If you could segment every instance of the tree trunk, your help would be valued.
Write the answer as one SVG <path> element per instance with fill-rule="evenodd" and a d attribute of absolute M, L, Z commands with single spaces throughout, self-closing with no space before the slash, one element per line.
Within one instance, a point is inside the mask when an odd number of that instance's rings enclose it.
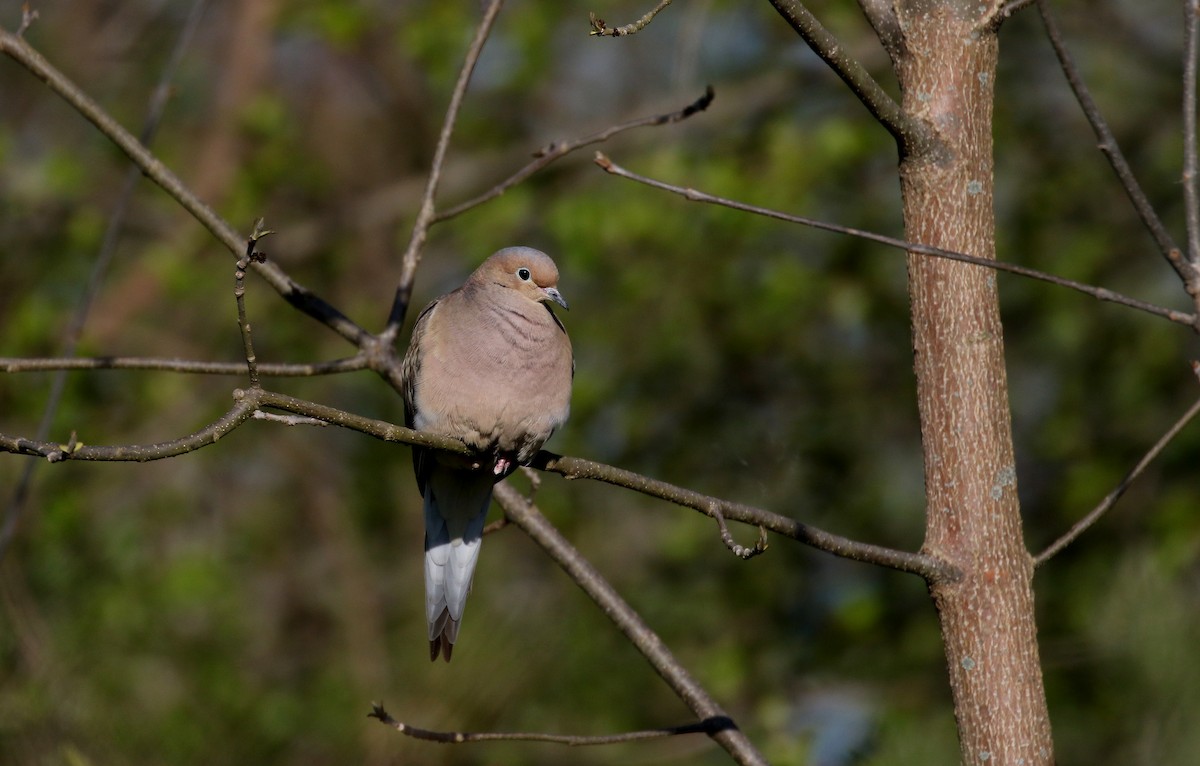
<path fill-rule="evenodd" d="M 908 263 L 915 365 L 924 454 L 927 501 L 926 551 L 949 561 L 962 571 L 962 579 L 929 584 L 941 623 L 964 764 L 1053 764 L 1053 749 L 1038 652 L 1031 585 L 1033 562 L 1024 544 L 1016 482 L 1002 332 L 995 275 L 986 269 L 910 253 Z M 904 112 L 927 122 L 936 135 L 935 148 L 919 150 L 901 158 L 903 209 L 908 240 L 994 259 L 995 225 L 993 212 L 992 99 L 998 47 L 994 30 L 978 28 L 985 5 L 959 0 L 918 0 L 894 5 L 900 36 L 890 48 L 903 92 Z"/>

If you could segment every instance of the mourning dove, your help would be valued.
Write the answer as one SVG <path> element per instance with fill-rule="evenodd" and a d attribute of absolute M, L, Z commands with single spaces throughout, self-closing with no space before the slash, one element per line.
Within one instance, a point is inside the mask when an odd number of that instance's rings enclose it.
<path fill-rule="evenodd" d="M 414 447 L 414 466 L 424 505 L 426 607 L 432 661 L 440 654 L 449 662 L 479 554 L 482 533 L 494 485 L 529 460 L 568 416 L 574 365 L 569 335 L 548 304 L 568 305 L 557 288 L 558 271 L 550 256 L 529 247 L 510 247 L 494 253 L 472 273 L 463 286 L 430 303 L 418 317 L 401 370 L 408 427 L 457 438 L 473 450 L 470 458 Z"/>

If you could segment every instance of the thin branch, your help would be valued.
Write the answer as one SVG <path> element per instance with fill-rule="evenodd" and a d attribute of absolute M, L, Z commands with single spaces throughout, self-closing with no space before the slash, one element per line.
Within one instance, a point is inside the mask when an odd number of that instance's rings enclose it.
<path fill-rule="evenodd" d="M 1197 28 L 1200 11 L 1200 0 L 1188 0 L 1184 5 L 1183 99 L 1183 117 L 1184 165 L 1182 175 L 1187 235 L 1187 257 L 1192 267 L 1200 267 L 1200 198 L 1197 193 L 1197 175 L 1198 171 L 1197 148 L 1197 59 L 1199 46 Z"/>
<path fill-rule="evenodd" d="M 214 375 L 240 376 L 246 373 L 246 362 L 213 362 L 179 359 L 107 356 L 103 357 L 88 357 L 20 358 L 0 357 L 0 373 L 43 372 L 61 370 L 132 370 Z M 261 377 L 307 377 L 365 370 L 369 363 L 364 355 L 360 355 L 324 362 L 300 364 L 282 363 L 258 364 L 258 372 Z"/>
<path fill-rule="evenodd" d="M 406 314 L 423 248 L 436 212 L 435 199 L 449 143 L 455 127 L 459 110 L 475 67 L 495 21 L 503 4 L 503 0 L 490 0 L 463 63 L 445 115 L 420 207 L 401 265 L 401 274 L 385 330 L 380 335 L 381 344 L 391 346 L 402 325 Z"/>
<path fill-rule="evenodd" d="M 496 186 L 482 194 L 434 216 L 431 223 L 435 224 L 455 217 L 497 197 L 540 170 L 564 156 L 581 148 L 605 141 L 618 134 L 635 128 L 668 124 L 680 121 L 707 109 L 714 99 L 713 87 L 708 86 L 702 96 L 681 110 L 661 115 L 643 118 L 608 128 L 599 132 L 569 141 L 555 141 L 543 147 L 533 154 L 535 159 Z"/>
<path fill-rule="evenodd" d="M 202 201 L 198 199 L 186 185 L 136 138 L 121 126 L 99 105 L 23 40 L 0 26 L 0 51 L 22 65 L 46 84 L 115 144 L 153 181 L 184 208 L 236 257 L 242 256 L 244 238 Z M 263 278 L 281 297 L 296 309 L 320 322 L 359 348 L 370 343 L 371 335 L 337 309 L 296 282 L 273 262 L 251 264 L 251 268 Z"/>
<path fill-rule="evenodd" d="M 901 107 L 871 76 L 866 70 L 799 0 L 771 0 L 772 5 L 823 61 L 840 77 L 874 117 L 897 141 L 903 157 L 934 151 L 938 145 L 933 132 L 922 122 L 915 120 L 905 113 Z"/>
<path fill-rule="evenodd" d="M 137 167 L 131 165 L 124 178 L 108 221 L 87 281 L 76 305 L 65 334 L 62 353 L 63 357 L 74 357 L 95 298 L 108 272 L 127 215 L 134 190 L 141 175 Z M 202 16 L 205 0 L 195 0 L 150 98 L 141 133 L 141 142 L 148 146 L 153 142 L 164 113 L 175 74 Z M 24 510 L 37 464 L 31 461 L 25 466 L 5 512 L 0 535 L 0 561 L 4 557 Z M 54 376 L 35 438 L 40 441 L 48 437 L 66 389 L 67 374 L 64 369 Z M 22 9 L 22 21 L 17 33 L 18 38 L 39 15 L 25 3 Z"/>
<path fill-rule="evenodd" d="M 619 37 L 631 35 L 640 31 L 650 23 L 655 16 L 671 4 L 672 0 L 661 0 L 659 4 L 636 21 L 616 28 L 609 28 L 603 19 L 598 18 L 594 13 L 589 13 L 589 18 L 592 29 L 589 35 L 594 36 L 604 36 Z"/>
<path fill-rule="evenodd" d="M 238 322 L 250 385 L 253 389 L 260 387 L 256 355 L 253 348 L 251 326 L 247 319 L 245 304 L 245 289 L 244 282 L 246 270 L 250 264 L 264 261 L 265 257 L 256 250 L 258 241 L 272 232 L 263 228 L 263 218 L 256 221 L 253 232 L 247 240 L 244 257 L 238 260 L 235 271 L 235 296 Z"/>
<path fill-rule="evenodd" d="M 545 517 L 514 488 L 505 482 L 496 486 L 495 496 L 508 517 L 536 542 L 601 609 L 650 663 L 655 670 L 701 721 L 716 721 L 721 724 L 708 734 L 720 745 L 740 764 L 767 764 L 766 760 L 727 714 L 670 652 L 662 641 L 637 613 L 602 576 L 554 527 Z"/>
<path fill-rule="evenodd" d="M 69 460 L 135 462 L 146 462 L 179 456 L 213 444 L 252 417 L 258 405 L 253 396 L 238 399 L 230 410 L 215 422 L 192 434 L 170 441 L 145 445 L 92 446 L 76 441 L 73 432 L 71 441 L 65 444 L 31 440 L 0 434 L 0 450 L 18 454 L 42 457 L 53 463 Z"/>
<path fill-rule="evenodd" d="M 256 410 L 253 415 L 255 420 L 259 420 L 279 423 L 289 426 L 304 426 L 327 427 L 330 423 L 318 419 L 305 416 L 293 415 L 284 415 Z"/>
<path fill-rule="evenodd" d="M 849 539 L 800 522 L 792 518 L 751 506 L 717 498 L 620 468 L 580 458 L 561 456 L 542 450 L 531 461 L 530 466 L 572 479 L 589 479 L 629 489 L 701 512 L 715 519 L 722 517 L 729 520 L 754 525 L 840 557 L 919 575 L 928 581 L 956 579 L 960 574 L 940 559 L 926 554 L 901 551 Z"/>
<path fill-rule="evenodd" d="M 1181 252 L 1137 181 L 1117 142 L 1083 80 L 1066 46 L 1059 28 L 1045 0 L 1035 0 L 1047 34 L 1064 74 L 1099 142 L 1099 149 L 1104 153 L 1136 211 L 1163 255 L 1175 270 L 1196 306 L 1200 310 L 1200 270 L 1182 257 Z"/>
<path fill-rule="evenodd" d="M 418 739 L 446 744 L 457 744 L 486 741 L 534 741 L 579 746 L 605 745 L 697 733 L 712 734 L 730 723 L 726 720 L 712 719 L 679 726 L 609 735 L 589 736 L 517 732 L 445 732 L 422 729 L 396 720 L 378 703 L 372 703 L 372 711 L 367 717 L 374 718 L 408 736 Z"/>
<path fill-rule="evenodd" d="M 39 19 L 39 14 L 37 10 L 31 8 L 30 3 L 26 2 L 22 4 L 22 20 L 19 26 L 16 35 L 23 36 L 24 32 L 28 30 L 35 21 Z"/>
<path fill-rule="evenodd" d="M 727 207 L 779 220 L 852 236 L 907 251 L 971 264 L 1035 279 L 1083 293 L 1099 300 L 1115 303 L 1200 330 L 1200 319 L 1196 315 L 1169 309 L 1123 295 L 1114 291 L 1089 285 L 1022 266 L 906 241 L 900 239 L 760 207 L 704 193 L 691 188 L 685 188 L 635 174 L 615 164 L 606 156 L 598 152 L 595 161 L 606 172 L 685 197 L 689 200 Z"/>
<path fill-rule="evenodd" d="M 1035 567 L 1039 567 L 1076 539 L 1101 518 L 1107 511 L 1111 509 L 1148 466 L 1174 438 L 1200 411 L 1200 400 L 1197 400 L 1147 452 L 1112 491 L 1093 509 L 1067 532 L 1035 557 L 1034 561 Z"/>

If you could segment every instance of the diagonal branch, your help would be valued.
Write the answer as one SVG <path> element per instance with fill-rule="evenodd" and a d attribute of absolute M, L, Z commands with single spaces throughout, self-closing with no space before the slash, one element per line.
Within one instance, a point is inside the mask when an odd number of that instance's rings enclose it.
<path fill-rule="evenodd" d="M 679 662 L 657 635 L 591 564 L 558 531 L 548 520 L 511 485 L 503 483 L 496 486 L 495 496 L 508 517 L 538 544 L 600 608 L 642 654 L 660 676 L 699 719 L 720 721 L 721 725 L 708 735 L 728 752 L 740 764 L 767 764 L 766 760 L 729 716 Z"/>
<path fill-rule="evenodd" d="M 598 152 L 594 162 L 608 173 L 685 197 L 689 200 L 718 205 L 775 219 L 872 241 L 902 250 L 961 262 L 1027 277 L 1074 290 L 1103 301 L 1112 302 L 1200 330 L 1200 319 L 1197 315 L 1168 309 L 1103 288 L 1096 287 L 1022 266 L 906 241 L 875 233 L 764 208 L 704 193 L 691 188 L 682 187 L 635 174 L 614 163 L 606 156 Z"/>
<path fill-rule="evenodd" d="M 713 734 L 729 725 L 730 721 L 715 718 L 678 726 L 608 735 L 559 735 L 544 733 L 516 732 L 454 732 L 434 731 L 415 727 L 397 720 L 387 712 L 380 703 L 372 703 L 372 712 L 367 715 L 412 738 L 447 744 L 487 741 L 529 741 L 581 746 L 605 745 L 697 733 Z"/>
<path fill-rule="evenodd" d="M 668 124 L 680 121 L 708 108 L 716 94 L 709 85 L 702 97 L 680 110 L 665 114 L 633 120 L 574 140 L 553 142 L 534 153 L 535 159 L 496 186 L 484 193 L 443 212 L 437 213 L 431 223 L 438 223 L 455 217 L 497 197 L 560 158 L 583 147 L 602 142 L 618 134 L 635 128 Z"/>
<path fill-rule="evenodd" d="M 1178 246 L 1155 211 L 1144 191 L 1137 181 L 1116 140 L 1084 82 L 1070 53 L 1067 49 L 1060 30 L 1046 0 L 1037 0 L 1037 6 L 1049 39 L 1065 76 L 1098 140 L 1100 150 L 1104 153 L 1136 211 L 1163 255 L 1175 270 L 1196 306 L 1200 310 L 1200 269 L 1184 258 Z"/>
<path fill-rule="evenodd" d="M 846 49 L 799 0 L 770 0 L 772 5 L 823 61 L 840 77 L 874 117 L 897 140 L 902 158 L 933 151 L 937 145 L 934 133 L 923 123 L 906 114 L 898 103 L 882 88 L 859 62 L 847 53 Z"/>
<path fill-rule="evenodd" d="M 385 330 L 380 335 L 381 345 L 390 346 L 398 333 L 406 315 L 422 251 L 435 215 L 435 199 L 447 151 L 465 93 L 480 55 L 504 1 L 490 0 L 463 63 L 445 115 L 420 207 L 401 265 L 401 274 Z"/>
<path fill-rule="evenodd" d="M 1197 400 L 1145 454 L 1113 490 L 1106 495 L 1101 502 L 1067 532 L 1035 557 L 1034 566 L 1039 567 L 1075 540 L 1100 519 L 1106 512 L 1112 508 L 1128 489 L 1142 474 L 1149 465 L 1187 424 L 1200 413 L 1200 400 Z"/>
<path fill-rule="evenodd" d="M 136 138 L 115 121 L 107 112 L 21 38 L 0 27 L 0 51 L 22 65 L 46 84 L 121 149 L 138 168 L 184 208 L 236 257 L 242 257 L 245 239 L 201 200 Z M 362 347 L 370 341 L 371 335 L 327 302 L 296 282 L 274 262 L 253 263 L 252 268 L 286 301 L 299 311 L 315 319 L 358 347 Z"/>

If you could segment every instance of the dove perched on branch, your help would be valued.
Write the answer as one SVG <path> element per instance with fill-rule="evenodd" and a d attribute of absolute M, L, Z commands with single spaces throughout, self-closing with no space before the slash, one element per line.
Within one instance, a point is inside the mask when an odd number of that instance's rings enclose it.
<path fill-rule="evenodd" d="M 414 466 L 424 505 L 426 609 L 432 660 L 451 657 L 477 560 L 493 485 L 527 462 L 568 416 L 574 365 L 569 335 L 548 304 L 568 305 L 557 288 L 558 268 L 547 254 L 528 247 L 510 247 L 494 253 L 472 273 L 463 286 L 432 302 L 419 314 L 401 370 L 408 427 L 457 438 L 473 451 L 470 458 L 418 447 L 413 449 Z"/>

